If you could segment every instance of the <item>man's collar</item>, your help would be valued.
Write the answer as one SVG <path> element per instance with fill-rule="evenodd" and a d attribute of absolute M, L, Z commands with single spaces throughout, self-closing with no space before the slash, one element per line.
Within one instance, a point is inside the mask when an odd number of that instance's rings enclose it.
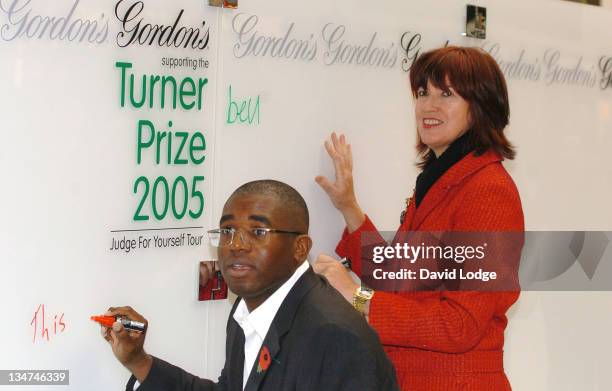
<path fill-rule="evenodd" d="M 282 338 L 291 329 L 296 314 L 305 295 L 318 284 L 322 284 L 322 277 L 316 275 L 307 262 L 304 262 L 305 270 L 292 287 L 284 298 L 281 305 L 274 316 L 262 345 L 266 349 L 274 363 L 280 351 L 280 342 Z M 267 371 L 257 372 L 257 361 L 253 366 L 248 380 L 244 389 L 246 391 L 253 391 L 258 390 Z M 241 328 L 237 325 L 239 330 Z"/>
<path fill-rule="evenodd" d="M 252 327 L 262 340 L 265 339 L 271 324 L 284 300 L 295 284 L 300 278 L 309 268 L 309 263 L 305 260 L 295 271 L 292 276 L 269 297 L 253 311 L 249 313 L 248 309 L 243 298 L 234 312 L 233 317 L 236 321 L 243 329 L 247 334 L 246 328 Z"/>

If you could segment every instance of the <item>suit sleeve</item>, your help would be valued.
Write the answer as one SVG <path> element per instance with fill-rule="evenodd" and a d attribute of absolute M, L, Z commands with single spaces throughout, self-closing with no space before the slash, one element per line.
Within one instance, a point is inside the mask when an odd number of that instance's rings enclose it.
<path fill-rule="evenodd" d="M 316 339 L 318 343 L 313 354 L 323 359 L 317 360 L 309 360 L 307 365 L 316 363 L 319 367 L 307 377 L 311 380 L 311 385 L 308 389 L 323 391 L 399 391 L 394 369 L 379 345 L 375 347 L 369 346 L 367 340 L 340 326 L 330 324 L 321 329 Z"/>
<path fill-rule="evenodd" d="M 506 311 L 518 297 L 518 290 L 501 292 L 449 291 L 399 294 L 377 290 L 370 304 L 369 322 L 378 333 L 384 345 L 412 347 L 447 353 L 459 353 L 469 351 L 481 340 L 495 314 Z M 461 208 L 456 211 L 454 221 L 448 229 L 454 231 L 524 231 L 522 210 L 516 189 L 512 183 L 494 183 L 476 183 L 463 190 L 464 201 Z M 362 227 L 349 235 L 346 231 L 337 248 L 338 254 L 361 260 L 361 233 L 366 231 L 377 232 L 375 226 L 367 218 Z M 355 270 L 361 270 L 361 262 Z M 507 322 L 504 317 L 500 322 Z M 520 256 L 520 252 L 512 256 Z"/>
<path fill-rule="evenodd" d="M 217 384 L 210 380 L 200 378 L 189 373 L 180 368 L 166 362 L 153 356 L 153 364 L 148 375 L 136 390 L 139 391 L 227 391 L 226 375 L 226 371 L 224 367 Z M 126 391 L 132 391 L 136 379 L 132 375 L 126 387 Z"/>
<path fill-rule="evenodd" d="M 228 391 L 228 377 L 227 359 L 217 383 L 207 379 L 203 379 L 189 373 L 184 370 L 156 357 L 153 357 L 153 363 L 150 371 L 146 378 L 135 391 Z M 241 300 L 236 300 L 232 307 L 227 323 L 226 331 L 229 336 L 230 332 L 230 328 L 232 316 Z M 126 386 L 126 391 L 133 391 L 133 386 L 136 380 L 133 375 L 129 380 Z M 226 339 L 226 358 L 230 356 L 229 347 L 229 339 Z"/>

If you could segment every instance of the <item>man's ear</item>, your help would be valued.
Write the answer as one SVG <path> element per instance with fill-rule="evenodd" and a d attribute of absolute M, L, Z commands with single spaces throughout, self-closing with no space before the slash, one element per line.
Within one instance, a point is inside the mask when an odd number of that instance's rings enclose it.
<path fill-rule="evenodd" d="M 302 261 L 306 259 L 312 247 L 312 239 L 308 235 L 304 234 L 305 235 L 299 235 L 294 242 L 294 258 L 298 261 Z"/>

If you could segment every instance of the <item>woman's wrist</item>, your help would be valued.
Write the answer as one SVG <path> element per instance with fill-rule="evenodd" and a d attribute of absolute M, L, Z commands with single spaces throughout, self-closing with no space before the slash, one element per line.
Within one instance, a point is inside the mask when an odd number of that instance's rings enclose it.
<path fill-rule="evenodd" d="M 341 212 L 344 218 L 349 234 L 355 231 L 364 223 L 365 219 L 365 215 L 357 203 L 355 203 L 348 207 L 343 209 Z"/>

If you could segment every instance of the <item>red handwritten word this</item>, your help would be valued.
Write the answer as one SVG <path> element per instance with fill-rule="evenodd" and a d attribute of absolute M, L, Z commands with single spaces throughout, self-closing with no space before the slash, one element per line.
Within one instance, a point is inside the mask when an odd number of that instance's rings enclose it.
<path fill-rule="evenodd" d="M 66 325 L 64 321 L 64 313 L 53 314 L 53 324 L 52 329 L 49 329 L 46 316 L 44 304 L 40 304 L 34 313 L 30 324 L 33 328 L 33 338 L 32 343 L 36 343 L 37 337 L 42 341 L 50 341 L 50 339 L 60 333 L 64 332 L 66 328 Z"/>

